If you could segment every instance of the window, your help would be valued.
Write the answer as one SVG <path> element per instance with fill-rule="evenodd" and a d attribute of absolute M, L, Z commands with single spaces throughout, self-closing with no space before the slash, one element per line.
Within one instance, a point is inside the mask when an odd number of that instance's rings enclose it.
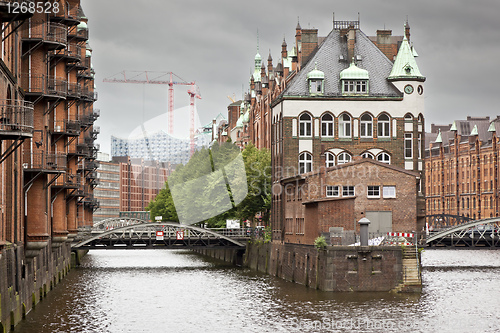
<path fill-rule="evenodd" d="M 327 152 L 325 153 L 326 167 L 330 167 L 335 166 L 335 155 L 333 153 Z"/>
<path fill-rule="evenodd" d="M 367 93 L 367 80 L 343 80 L 343 92 L 346 93 L 358 93 L 360 94 Z"/>
<path fill-rule="evenodd" d="M 406 114 L 404 118 L 406 122 L 407 121 L 413 121 L 413 117 L 412 115 L 408 113 L 409 114 Z"/>
<path fill-rule="evenodd" d="M 304 218 L 296 218 L 296 225 L 295 234 L 304 234 L 305 228 Z"/>
<path fill-rule="evenodd" d="M 404 149 L 405 153 L 405 158 L 409 159 L 413 158 L 413 146 L 412 133 L 405 133 Z"/>
<path fill-rule="evenodd" d="M 339 190 L 339 186 L 335 186 L 327 185 L 326 188 L 326 196 L 329 197 L 338 197 L 340 194 Z"/>
<path fill-rule="evenodd" d="M 382 152 L 377 155 L 377 161 L 379 161 L 383 163 L 390 164 L 390 155 L 386 153 Z"/>
<path fill-rule="evenodd" d="M 339 165 L 350 162 L 351 160 L 351 155 L 345 152 L 338 154 L 338 165 Z"/>
<path fill-rule="evenodd" d="M 365 114 L 361 116 L 361 130 L 360 137 L 373 137 L 373 129 L 372 118 L 369 114 Z"/>
<path fill-rule="evenodd" d="M 370 185 L 367 188 L 367 194 L 368 198 L 379 198 L 380 196 L 380 186 L 376 186 Z"/>
<path fill-rule="evenodd" d="M 312 171 L 312 155 L 306 152 L 299 155 L 299 173 L 304 173 Z"/>
<path fill-rule="evenodd" d="M 304 137 L 311 137 L 312 135 L 312 119 L 310 115 L 306 113 L 303 113 L 299 118 L 299 136 Z"/>
<path fill-rule="evenodd" d="M 351 117 L 347 114 L 343 113 L 340 117 L 339 122 L 339 137 L 348 138 L 346 137 L 351 137 Z"/>
<path fill-rule="evenodd" d="M 390 137 L 390 120 L 388 115 L 387 114 L 383 114 L 378 117 L 378 131 L 377 136 L 380 137 L 385 138 Z"/>
<path fill-rule="evenodd" d="M 345 197 L 354 196 L 355 194 L 354 186 L 343 186 L 342 189 L 342 196 Z"/>
<path fill-rule="evenodd" d="M 418 158 L 421 159 L 422 155 L 422 134 L 420 133 L 418 133 L 418 143 L 417 141 L 418 147 Z"/>
<path fill-rule="evenodd" d="M 322 137 L 332 137 L 334 136 L 333 129 L 334 121 L 333 116 L 329 113 L 327 113 L 322 116 L 321 120 L 322 132 Z"/>
<path fill-rule="evenodd" d="M 312 80 L 309 80 L 310 84 L 310 93 L 313 94 L 320 94 L 323 92 L 322 85 L 323 80 L 318 79 L 314 80 L 310 79 Z"/>
<path fill-rule="evenodd" d="M 396 187 L 394 186 L 383 186 L 383 197 L 386 198 L 395 198 L 396 196 Z"/>
<path fill-rule="evenodd" d="M 369 153 L 370 152 L 366 152 L 361 155 L 362 157 L 363 158 L 374 159 L 374 158 L 373 154 Z"/>

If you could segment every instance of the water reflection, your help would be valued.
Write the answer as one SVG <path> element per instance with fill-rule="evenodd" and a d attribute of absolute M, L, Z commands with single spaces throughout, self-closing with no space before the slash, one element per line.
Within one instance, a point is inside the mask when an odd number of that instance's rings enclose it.
<path fill-rule="evenodd" d="M 451 332 L 496 332 L 500 317 L 496 307 L 499 294 L 500 251 L 474 251 L 426 250 L 423 255 L 423 276 L 424 286 L 422 295 L 378 293 L 335 293 L 321 292 L 245 269 L 236 268 L 183 251 L 142 250 L 132 251 L 121 250 L 109 251 L 90 251 L 80 268 L 73 270 L 63 282 L 48 295 L 15 331 L 24 333 L 65 332 L 315 332 L 426 332 L 430 331 Z"/>

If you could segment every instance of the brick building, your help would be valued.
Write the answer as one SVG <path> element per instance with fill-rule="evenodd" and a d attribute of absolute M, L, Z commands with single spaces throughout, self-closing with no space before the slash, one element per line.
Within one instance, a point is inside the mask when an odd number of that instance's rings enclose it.
<path fill-rule="evenodd" d="M 287 233 L 293 232 L 289 227 L 294 225 L 289 219 L 302 218 L 301 215 L 287 215 L 287 202 L 281 189 L 283 182 L 291 177 L 309 177 L 309 173 L 355 161 L 359 158 L 369 158 L 390 165 L 395 178 L 404 171 L 417 172 L 411 176 L 415 181 L 410 181 L 416 206 L 413 223 L 399 225 L 387 214 L 380 218 L 391 219 L 381 222 L 392 230 L 400 230 L 404 227 L 409 231 L 420 230 L 425 214 L 425 203 L 419 176 L 424 170 L 423 156 L 424 140 L 424 76 L 420 73 L 415 58 L 416 54 L 409 40 L 409 26 L 405 25 L 405 34 L 399 44 L 397 37 L 385 43 L 385 53 L 367 36 L 359 28 L 359 21 L 334 21 L 332 30 L 325 38 L 319 38 L 315 29 L 302 29 L 297 25 L 296 36 L 296 52 L 292 51 L 292 63 L 276 94 L 270 93 L 273 101 L 270 105 L 272 117 L 270 134 L 274 185 L 271 220 L 274 240 L 285 241 Z M 395 59 L 389 59 L 392 47 L 387 46 L 392 43 L 399 46 Z M 317 223 L 316 219 L 305 214 L 305 225 Z M 355 210 L 344 216 L 349 219 L 359 217 Z M 356 220 L 351 220 L 345 225 L 353 230 Z M 338 200 L 340 206 L 349 204 Z M 283 69 L 287 63 L 282 58 Z M 404 198 L 396 197 L 396 202 Z M 396 193 L 400 191 L 398 183 Z"/>
<path fill-rule="evenodd" d="M 116 162 L 98 160 L 99 166 L 97 170 L 97 177 L 98 183 L 94 191 L 94 194 L 99 203 L 99 208 L 94 212 L 93 221 L 96 222 L 109 218 L 114 218 L 119 217 L 120 209 L 120 164 Z"/>
<path fill-rule="evenodd" d="M 419 173 L 414 171 L 410 171 L 370 159 L 359 158 L 355 161 L 323 169 L 318 172 L 302 174 L 282 179 L 285 217 L 284 238 L 284 243 L 312 244 L 318 235 L 328 235 L 333 228 L 339 232 L 346 230 L 357 230 L 356 222 L 365 217 L 371 221 L 369 232 L 379 234 L 393 231 L 398 232 L 404 232 L 415 229 L 418 205 L 415 190 Z"/>
<path fill-rule="evenodd" d="M 89 37 L 86 18 L 78 0 L 69 0 L 62 2 L 51 2 L 51 7 L 42 12 L 35 8 L 34 13 L 18 7 L 20 14 L 12 13 L 16 5 L 21 6 L 19 1 L 1 1 L 0 6 L 0 21 L 2 25 L 2 43 L 0 65 L 0 292 L 2 296 L 0 307 L 8 312 L 0 312 L 0 322 L 15 325 L 21 317 L 21 302 L 26 305 L 25 312 L 29 311 L 36 297 L 36 303 L 42 296 L 39 290 L 47 287 L 47 283 L 58 282 L 69 268 L 70 252 L 70 242 L 76 235 L 78 228 L 92 225 L 92 214 L 98 203 L 92 195 L 95 184 L 95 161 L 97 148 L 94 141 L 99 131 L 93 124 L 100 112 L 92 107 L 97 96 L 94 87 L 94 74 L 91 64 L 92 51 L 87 42 Z M 14 292 L 7 292 L 5 288 L 14 288 Z"/>
<path fill-rule="evenodd" d="M 430 133 L 426 133 L 425 165 L 426 171 L 426 206 L 428 215 L 439 214 L 445 214 L 461 216 L 477 219 L 499 216 L 499 162 L 498 158 L 499 150 L 498 138 L 496 128 L 500 126 L 500 116 L 492 120 L 488 117 L 467 117 L 467 120 L 456 120 L 452 124 L 440 126 L 432 125 Z"/>

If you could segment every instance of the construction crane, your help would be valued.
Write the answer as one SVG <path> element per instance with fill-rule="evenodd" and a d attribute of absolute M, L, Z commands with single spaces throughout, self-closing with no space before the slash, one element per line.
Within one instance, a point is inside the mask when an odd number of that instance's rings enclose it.
<path fill-rule="evenodd" d="M 195 145 L 194 140 L 194 129 L 195 125 L 194 120 L 194 102 L 195 98 L 202 99 L 199 90 L 194 81 L 188 82 L 171 72 L 138 71 L 123 71 L 105 79 L 102 82 L 115 83 L 153 84 L 165 84 L 169 86 L 168 99 L 168 129 L 167 133 L 172 136 L 173 132 L 173 126 L 174 92 L 173 85 L 183 85 L 190 86 L 188 93 L 190 97 L 190 116 L 191 120 L 190 125 L 190 146 L 191 156 L 194 152 Z"/>

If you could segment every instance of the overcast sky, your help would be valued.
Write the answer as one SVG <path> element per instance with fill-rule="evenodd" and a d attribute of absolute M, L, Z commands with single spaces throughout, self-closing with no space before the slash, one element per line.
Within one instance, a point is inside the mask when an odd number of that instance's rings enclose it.
<path fill-rule="evenodd" d="M 259 33 L 260 54 L 266 61 L 270 49 L 274 65 L 279 59 L 282 41 L 284 36 L 290 48 L 293 43 L 298 16 L 302 28 L 318 28 L 320 36 L 325 36 L 331 31 L 333 11 L 337 20 L 356 20 L 359 11 L 361 29 L 369 36 L 376 35 L 376 29 L 393 29 L 393 35 L 402 35 L 404 21 L 408 15 L 411 31 L 411 39 L 419 55 L 417 61 L 421 72 L 426 78 L 426 128 L 432 123 L 446 124 L 469 115 L 495 117 L 500 114 L 500 65 L 500 0 L 351 0 L 347 1 L 247 0 L 184 0 L 180 1 L 160 0 L 82 0 L 82 5 L 89 22 L 90 44 L 93 49 L 93 62 L 99 99 L 94 106 L 102 111 L 97 123 L 102 128 L 98 141 L 103 152 L 110 153 L 110 136 L 127 137 L 140 124 L 166 112 L 168 85 L 143 85 L 102 83 L 103 79 L 124 71 L 171 71 L 187 81 L 197 81 L 203 99 L 197 101 L 197 110 L 202 124 L 207 123 L 220 112 L 227 116 L 228 95 L 241 99 L 242 87 L 247 92 L 250 74 L 257 48 L 257 29 Z M 186 107 L 189 102 L 186 86 L 175 86 L 175 108 Z M 190 122 L 187 112 L 183 122 Z"/>

